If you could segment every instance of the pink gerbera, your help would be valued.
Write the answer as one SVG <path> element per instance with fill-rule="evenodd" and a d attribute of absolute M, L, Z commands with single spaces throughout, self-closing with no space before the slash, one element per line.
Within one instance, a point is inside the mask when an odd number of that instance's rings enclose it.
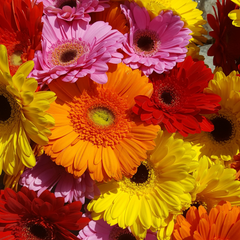
<path fill-rule="evenodd" d="M 110 6 L 107 4 L 108 0 L 55 0 L 37 0 L 37 2 L 43 2 L 44 8 L 44 13 L 47 14 L 53 14 L 62 19 L 66 21 L 78 20 L 82 20 L 84 22 L 90 22 L 91 18 L 88 13 L 93 12 L 99 12 L 104 10 L 104 8 Z"/>
<path fill-rule="evenodd" d="M 118 53 L 117 50 L 122 47 L 123 35 L 117 30 L 112 30 L 110 24 L 100 21 L 96 22 L 91 25 L 87 25 L 85 30 L 79 26 L 78 21 L 67 22 L 57 18 L 53 15 L 42 17 L 44 24 L 42 36 L 42 50 L 37 51 L 34 58 L 35 66 L 31 76 L 37 79 L 40 85 L 51 83 L 49 82 L 60 77 L 62 81 L 72 83 L 77 81 L 78 79 L 87 75 L 94 81 L 98 83 L 107 83 L 107 77 L 106 72 L 108 69 L 107 63 L 121 63 L 122 54 Z"/>
<path fill-rule="evenodd" d="M 80 178 L 76 178 L 71 174 L 65 171 L 64 167 L 57 165 L 51 160 L 49 156 L 44 154 L 37 158 L 37 162 L 36 166 L 30 169 L 26 169 L 21 176 L 20 184 L 27 187 L 31 190 L 38 191 L 37 195 L 40 196 L 46 189 L 51 190 L 55 187 L 54 193 L 56 197 L 64 197 L 64 201 L 70 203 L 74 201 L 81 201 L 84 205 L 85 201 L 85 197 L 89 199 L 93 199 L 95 195 L 99 195 L 100 193 L 94 182 L 90 177 L 89 173 L 85 172 Z"/>
<path fill-rule="evenodd" d="M 78 238 L 84 240 L 102 239 L 103 240 L 118 240 L 122 239 L 131 240 L 136 240 L 137 238 L 130 232 L 128 228 L 123 229 L 118 226 L 117 224 L 112 226 L 108 225 L 103 219 L 101 219 L 97 221 L 90 221 L 88 225 L 83 228 L 79 233 Z M 156 233 L 152 233 L 151 231 L 148 231 L 145 240 L 157 240 L 157 238 Z"/>
<path fill-rule="evenodd" d="M 136 3 L 131 2 L 128 9 L 126 6 L 122 6 L 122 9 L 130 23 L 130 34 L 125 34 L 126 40 L 123 45 L 123 50 L 128 56 L 122 61 L 133 69 L 140 69 L 146 75 L 150 75 L 153 71 L 160 73 L 173 68 L 177 62 L 182 62 L 186 56 L 187 51 L 186 46 L 189 42 L 191 30 L 183 28 L 184 22 L 180 20 L 180 16 L 174 15 L 172 11 L 163 11 L 151 21 L 147 9 L 139 7 Z"/>

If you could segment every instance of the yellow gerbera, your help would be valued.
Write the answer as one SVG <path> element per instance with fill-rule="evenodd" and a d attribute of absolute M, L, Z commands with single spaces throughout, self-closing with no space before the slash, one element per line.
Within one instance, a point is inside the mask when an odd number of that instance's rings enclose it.
<path fill-rule="evenodd" d="M 196 187 L 192 193 L 193 201 L 204 205 L 209 209 L 216 206 L 221 200 L 229 201 L 232 205 L 240 205 L 240 181 L 236 180 L 236 170 L 231 168 L 227 169 L 221 164 L 217 163 L 209 167 L 208 160 L 206 157 L 202 157 L 199 162 L 199 167 L 193 174 L 194 179 L 195 177 L 196 183 Z"/>
<path fill-rule="evenodd" d="M 219 95 L 222 99 L 220 103 L 221 108 L 217 114 L 212 114 L 205 116 L 211 120 L 214 125 L 214 131 L 210 132 L 203 132 L 199 134 L 189 135 L 186 139 L 193 142 L 196 146 L 194 147 L 198 148 L 199 153 L 199 157 L 205 156 L 209 159 L 209 163 L 218 161 L 228 161 L 232 160 L 233 156 L 239 154 L 240 144 L 240 79 L 237 75 L 238 73 L 234 71 L 227 76 L 223 72 L 219 71 L 214 74 L 214 79 L 209 82 L 209 86 L 205 90 L 206 93 L 213 93 Z"/>
<path fill-rule="evenodd" d="M 57 93 L 58 99 L 53 103 L 48 111 L 55 117 L 56 124 L 52 131 L 52 135 L 49 139 L 49 143 L 45 150 L 57 164 L 66 167 L 67 171 L 79 177 L 88 169 L 92 178 L 98 181 L 106 181 L 112 178 L 117 180 L 122 179 L 122 174 L 129 177 L 135 174 L 137 168 L 142 161 L 146 159 L 146 151 L 155 148 L 154 140 L 159 130 L 159 126 L 150 125 L 146 126 L 135 116 L 133 116 L 131 109 L 135 103 L 134 98 L 138 95 L 152 96 L 153 87 L 146 76 L 142 76 L 139 70 L 132 71 L 130 68 L 123 64 L 112 65 L 109 72 L 107 72 L 108 80 L 107 84 L 99 84 L 95 83 L 88 77 L 81 78 L 75 83 L 65 83 L 60 80 L 55 81 L 49 85 L 50 89 Z"/>
<path fill-rule="evenodd" d="M 237 27 L 240 27 L 240 9 L 236 9 L 234 10 L 233 10 L 228 14 L 229 18 L 233 20 L 232 24 Z M 240 0 L 230 0 L 235 3 L 239 6 L 240 6 Z"/>
<path fill-rule="evenodd" d="M 202 17 L 202 11 L 198 9 L 196 9 L 197 5 L 197 3 L 191 0 L 183 0 L 179 1 L 173 0 L 134 0 L 139 6 L 144 7 L 148 10 L 149 13 L 152 18 L 156 16 L 163 10 L 172 10 L 175 14 L 180 16 L 182 21 L 184 21 L 185 25 L 184 27 L 185 27 L 189 28 L 192 32 L 192 38 L 190 41 L 194 42 L 194 43 L 202 45 L 203 42 L 206 42 L 207 39 L 203 36 L 202 37 L 203 34 L 207 35 L 207 31 L 201 26 L 207 23 L 206 22 Z"/>
<path fill-rule="evenodd" d="M 178 214 L 184 209 L 188 208 L 191 202 L 191 197 L 189 193 L 194 187 L 194 183 L 193 178 L 190 173 L 198 166 L 198 162 L 194 160 L 195 154 L 191 147 L 191 144 L 175 138 L 175 134 L 171 134 L 166 131 L 160 131 L 156 139 L 156 148 L 152 151 L 150 151 L 148 159 L 139 166 L 135 175 L 131 178 L 124 178 L 120 182 L 113 181 L 109 183 L 99 183 L 98 187 L 102 193 L 98 196 L 88 204 L 88 210 L 92 212 L 92 216 L 94 220 L 103 219 L 111 225 L 117 224 L 122 228 L 130 227 L 133 234 L 139 239 L 145 239 L 147 230 L 149 229 L 154 232 L 166 227 L 168 223 L 172 220 L 171 214 Z"/>
<path fill-rule="evenodd" d="M 42 145 L 46 145 L 51 132 L 48 128 L 54 126 L 54 119 L 49 114 L 44 112 L 49 108 L 51 102 L 55 100 L 55 93 L 49 91 L 45 92 L 35 92 L 38 85 L 37 81 L 33 78 L 27 78 L 34 65 L 33 61 L 28 61 L 20 66 L 14 76 L 10 76 L 8 61 L 7 50 L 4 45 L 0 45 L 0 109 L 0 158 L 1 162 L 0 167 L 0 174 L 3 170 L 9 175 L 17 175 L 24 165 L 29 168 L 32 168 L 35 164 L 35 158 L 30 145 L 30 139 L 36 143 Z"/>

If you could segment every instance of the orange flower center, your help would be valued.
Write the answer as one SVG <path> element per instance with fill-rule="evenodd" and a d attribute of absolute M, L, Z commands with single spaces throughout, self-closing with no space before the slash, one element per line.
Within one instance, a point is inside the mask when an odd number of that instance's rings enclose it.
<path fill-rule="evenodd" d="M 128 108 L 126 99 L 122 98 L 117 94 L 106 89 L 99 87 L 96 92 L 91 92 L 83 91 L 81 97 L 75 99 L 70 105 L 71 109 L 69 113 L 69 117 L 71 121 L 74 131 L 79 134 L 79 139 L 84 140 L 91 142 L 95 145 L 100 146 L 113 146 L 117 144 L 129 133 L 130 123 L 130 118 L 127 112 Z"/>

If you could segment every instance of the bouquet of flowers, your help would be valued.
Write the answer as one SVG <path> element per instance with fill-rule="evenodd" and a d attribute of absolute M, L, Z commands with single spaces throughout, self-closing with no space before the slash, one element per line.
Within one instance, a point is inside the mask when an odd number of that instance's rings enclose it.
<path fill-rule="evenodd" d="M 240 235 L 240 48 L 237 40 L 240 35 L 240 0 L 216 0 L 215 14 L 207 16 L 208 23 L 213 30 L 208 34 L 215 40 L 207 53 L 213 57 L 213 63 L 216 68 L 212 70 L 206 65 L 199 48 L 207 42 L 207 31 L 202 27 L 206 23 L 195 1 L 189 0 L 131 0 L 127 1 L 109 0 L 1 0 L 0 9 L 0 168 L 5 189 L 0 191 L 0 239 L 56 240 L 75 239 L 92 240 L 96 239 L 109 240 L 204 240 L 209 239 L 238 240 Z"/>

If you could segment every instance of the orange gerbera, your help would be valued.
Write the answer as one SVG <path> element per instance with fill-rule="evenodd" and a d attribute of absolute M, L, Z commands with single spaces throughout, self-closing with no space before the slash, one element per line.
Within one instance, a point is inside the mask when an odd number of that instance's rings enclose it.
<path fill-rule="evenodd" d="M 9 60 L 9 66 L 11 75 L 14 75 L 19 66 L 20 65 L 28 60 L 33 60 L 35 50 L 40 49 L 41 34 L 43 23 L 41 22 L 41 18 L 43 14 L 43 3 L 36 4 L 36 1 L 26 0 L 2 0 L 0 6 L 0 43 L 6 46 L 8 52 Z"/>
<path fill-rule="evenodd" d="M 232 207 L 230 203 L 222 201 L 216 207 L 211 209 L 209 216 L 203 206 L 198 206 L 200 208 L 192 207 L 187 211 L 186 220 L 181 214 L 177 218 L 177 222 L 175 225 L 175 229 L 173 233 L 173 240 L 227 240 L 239 240 L 240 232 L 240 207 L 234 206 Z"/>
<path fill-rule="evenodd" d="M 141 95 L 151 96 L 153 89 L 152 85 L 146 76 L 142 76 L 139 70 L 133 71 L 128 67 L 121 63 L 117 67 L 111 65 L 110 70 L 107 74 L 108 78 L 108 83 L 101 85 L 92 81 L 87 77 L 81 78 L 75 83 L 66 83 L 58 79 L 49 84 L 49 88 L 56 93 L 58 98 L 51 106 L 48 112 L 52 114 L 55 119 L 55 126 L 52 130 L 52 134 L 49 138 L 49 143 L 45 150 L 57 164 L 66 167 L 67 171 L 79 177 L 88 169 L 93 180 L 106 181 L 112 178 L 119 181 L 123 175 L 130 177 L 135 174 L 140 163 L 147 158 L 146 151 L 155 148 L 154 140 L 160 127 L 151 125 L 145 126 L 137 117 L 133 116 L 131 110 L 134 104 L 134 96 Z"/>
<path fill-rule="evenodd" d="M 91 21 L 93 22 L 100 21 L 104 21 L 109 23 L 109 25 L 111 25 L 113 29 L 117 29 L 119 31 L 124 34 L 129 32 L 129 25 L 128 21 L 125 16 L 122 12 L 120 5 L 120 3 L 116 2 L 109 2 L 110 6 L 109 8 L 105 8 L 105 10 L 101 12 L 96 12 L 91 14 Z"/>

